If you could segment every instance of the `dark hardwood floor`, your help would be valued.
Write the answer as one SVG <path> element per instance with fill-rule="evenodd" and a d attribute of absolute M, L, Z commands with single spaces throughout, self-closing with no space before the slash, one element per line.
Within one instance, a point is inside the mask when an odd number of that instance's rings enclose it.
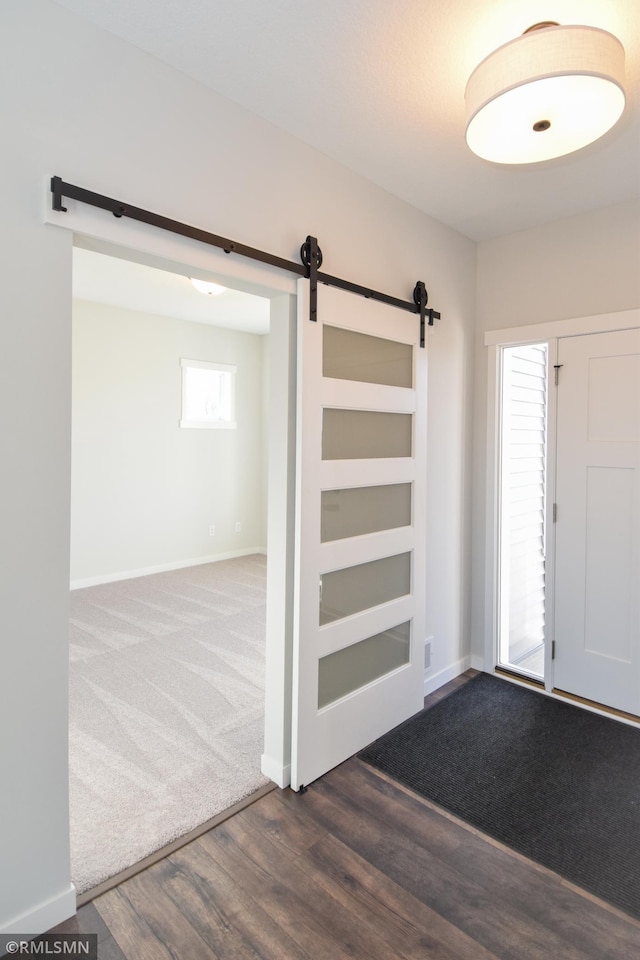
<path fill-rule="evenodd" d="M 77 917 L 55 929 L 60 932 L 97 932 L 100 960 L 290 960 L 394 960 L 632 960 L 640 955 L 640 923 L 467 827 L 354 758 L 312 784 L 303 795 L 276 789 L 230 819 L 79 910 Z M 431 704 L 466 681 L 460 677 L 428 699 Z"/>

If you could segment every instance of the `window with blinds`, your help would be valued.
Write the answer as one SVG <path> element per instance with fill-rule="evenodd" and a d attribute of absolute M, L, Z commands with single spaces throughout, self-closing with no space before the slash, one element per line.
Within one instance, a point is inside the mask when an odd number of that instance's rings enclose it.
<path fill-rule="evenodd" d="M 502 348 L 500 464 L 500 580 L 499 594 L 500 664 L 541 678 L 544 673 L 546 433 L 548 349 L 545 343 Z"/>

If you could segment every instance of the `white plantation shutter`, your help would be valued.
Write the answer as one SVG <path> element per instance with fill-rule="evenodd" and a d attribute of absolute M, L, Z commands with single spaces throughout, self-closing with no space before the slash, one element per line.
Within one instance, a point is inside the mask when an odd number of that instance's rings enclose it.
<path fill-rule="evenodd" d="M 505 641 L 508 637 L 508 662 L 513 663 L 542 643 L 544 638 L 545 564 L 544 524 L 545 502 L 547 347 L 545 343 L 505 348 L 503 352 L 501 456 L 501 570 L 502 578 L 501 601 L 501 658 L 505 660 Z"/>

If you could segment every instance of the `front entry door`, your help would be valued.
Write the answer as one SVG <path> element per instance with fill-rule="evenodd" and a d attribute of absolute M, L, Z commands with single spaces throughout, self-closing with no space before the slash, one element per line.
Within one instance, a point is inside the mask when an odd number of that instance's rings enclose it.
<path fill-rule="evenodd" d="M 420 347 L 418 316 L 335 288 L 318 285 L 317 322 L 309 321 L 309 283 L 299 281 L 298 423 L 296 584 L 294 638 L 292 751 L 292 785 L 297 791 L 423 707 L 425 572 L 426 349 Z"/>
<path fill-rule="evenodd" d="M 640 715 L 640 329 L 559 339 L 558 350 L 557 433 L 555 625 L 554 687 L 633 714 Z"/>

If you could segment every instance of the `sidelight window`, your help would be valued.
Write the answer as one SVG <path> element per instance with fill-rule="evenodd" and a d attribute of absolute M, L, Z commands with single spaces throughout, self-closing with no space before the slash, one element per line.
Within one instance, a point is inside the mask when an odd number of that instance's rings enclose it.
<path fill-rule="evenodd" d="M 504 347 L 502 351 L 500 438 L 500 539 L 499 616 L 499 661 L 501 665 L 541 678 L 544 673 L 545 583 L 545 523 L 548 354 L 547 343 Z"/>

